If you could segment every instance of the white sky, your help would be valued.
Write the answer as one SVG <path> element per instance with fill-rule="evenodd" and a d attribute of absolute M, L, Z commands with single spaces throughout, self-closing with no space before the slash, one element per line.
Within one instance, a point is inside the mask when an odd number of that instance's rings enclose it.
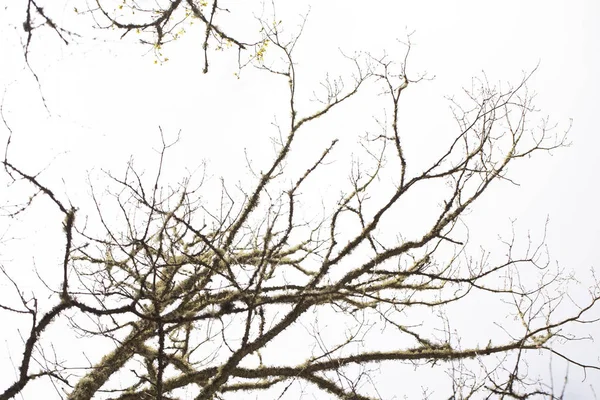
<path fill-rule="evenodd" d="M 406 92 L 403 124 L 409 143 L 421 152 L 432 149 L 456 130 L 444 96 L 459 95 L 462 87 L 469 87 L 471 78 L 485 72 L 490 82 L 517 82 L 523 73 L 541 64 L 528 87 L 537 93 L 539 116 L 549 115 L 562 131 L 573 118 L 572 147 L 519 162 L 511 175 L 522 185 L 497 184 L 468 217 L 472 242 L 501 252 L 496 235 L 510 233 L 510 219 L 517 219 L 516 234 L 523 239 L 530 228 L 533 238 L 540 238 L 547 215 L 550 219 L 547 241 L 551 257 L 568 270 L 576 272 L 585 288 L 591 267 L 600 265 L 596 250 L 600 239 L 600 216 L 598 201 L 600 135 L 597 126 L 600 86 L 600 3 L 596 1 L 421 1 L 401 2 L 374 0 L 369 2 L 313 1 L 296 59 L 307 99 L 327 71 L 335 75 L 349 72 L 337 48 L 350 54 L 357 50 L 402 57 L 404 49 L 396 40 L 415 30 L 408 74 L 426 73 L 435 79 L 412 86 Z M 164 49 L 169 62 L 155 66 L 152 54 L 144 55 L 144 48 L 120 42 L 61 47 L 49 31 L 32 46 L 32 60 L 51 114 L 43 109 L 37 87 L 29 71 L 24 69 L 19 44 L 23 14 L 20 8 L 6 8 L 0 12 L 0 85 L 4 91 L 4 113 L 15 134 L 12 157 L 33 172 L 54 159 L 47 179 L 63 189 L 75 203 L 88 194 L 84 179 L 88 170 L 106 168 L 121 172 L 130 155 L 152 172 L 159 140 L 158 125 L 171 137 L 181 128 L 182 142 L 172 153 L 168 173 L 175 178 L 207 161 L 210 177 L 224 177 L 233 183 L 250 177 L 244 170 L 244 147 L 260 170 L 273 154 L 269 139 L 275 132 L 270 123 L 285 112 L 285 84 L 263 73 L 246 70 L 238 81 L 233 75 L 234 52 L 213 56 L 210 74 L 202 75 L 201 37 L 195 30 Z M 298 154 L 312 159 L 332 137 L 340 138 L 342 151 L 350 150 L 363 130 L 371 128 L 375 105 L 360 100 L 343 106 L 325 122 L 316 124 L 299 145 Z M 592 371 L 584 383 L 580 371 L 572 367 L 567 398 L 590 398 L 589 385 L 600 377 Z M 308 2 L 279 3 L 278 16 L 290 32 L 297 27 L 299 13 L 306 13 Z M 583 361 L 600 363 L 600 343 L 584 342 L 572 350 Z M 328 172 L 346 178 L 348 169 L 341 155 Z M 381 372 L 390 379 L 384 385 L 390 390 L 396 382 L 393 371 Z M 73 2 L 62 9 L 64 18 L 71 18 Z M 531 368 L 546 371 L 545 358 Z M 3 377 L 11 369 L 0 363 Z M 5 358 L 6 347 L 1 349 L 0 360 Z M 311 104 L 305 101 L 300 105 L 310 110 Z M 39 257 L 44 246 L 38 242 Z M 583 292 L 572 295 L 583 299 Z"/>

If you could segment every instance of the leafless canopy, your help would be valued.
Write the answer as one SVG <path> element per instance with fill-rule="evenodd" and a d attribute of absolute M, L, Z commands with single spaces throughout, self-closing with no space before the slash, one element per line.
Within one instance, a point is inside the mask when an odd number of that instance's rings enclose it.
<path fill-rule="evenodd" d="M 527 75 L 516 86 L 503 90 L 481 80 L 475 81 L 466 103 L 455 103 L 456 136 L 431 164 L 418 173 L 412 168 L 399 125 L 401 100 L 419 85 L 406 73 L 406 58 L 395 64 L 389 57 L 356 56 L 348 59 L 356 67 L 352 79 L 324 81 L 320 109 L 306 116 L 297 110 L 297 78 L 293 58 L 294 42 L 282 39 L 277 25 L 265 24 L 264 33 L 275 61 L 255 58 L 255 66 L 277 76 L 288 86 L 289 122 L 280 128 L 281 138 L 269 169 L 257 174 L 251 188 L 233 192 L 224 181 L 221 203 L 215 207 L 202 203 L 202 185 L 192 185 L 190 176 L 177 185 L 164 185 L 161 179 L 162 157 L 173 144 L 164 140 L 157 177 L 149 185 L 131 163 L 122 176 L 108 175 L 119 216 L 108 214 L 95 186 L 92 191 L 103 233 L 93 232 L 86 226 L 87 211 L 70 204 L 44 183 L 43 177 L 22 167 L 6 152 L 2 165 L 11 182 L 25 181 L 36 191 L 24 206 L 4 209 L 10 217 L 27 211 L 32 201 L 45 196 L 63 216 L 64 255 L 61 267 L 62 283 L 48 300 L 28 295 L 8 266 L 1 266 L 5 281 L 14 283 L 17 304 L 0 304 L 1 312 L 29 315 L 30 331 L 24 335 L 16 379 L 0 390 L 0 399 L 12 399 L 33 380 L 48 379 L 70 400 L 109 399 L 171 399 L 189 397 L 199 399 L 283 396 L 294 383 L 338 399 L 381 399 L 373 380 L 377 372 L 368 369 L 378 365 L 440 365 L 450 373 L 447 397 L 465 399 L 476 393 L 521 399 L 534 394 L 558 397 L 546 384 L 531 382 L 523 365 L 527 352 L 549 351 L 586 370 L 599 367 L 576 362 L 555 348 L 556 343 L 571 338 L 566 331 L 571 323 L 581 323 L 600 295 L 597 282 L 590 291 L 589 303 L 566 316 L 556 316 L 554 307 L 567 292 L 556 291 L 561 277 L 545 259 L 543 242 L 518 254 L 510 240 L 503 261 L 474 260 L 465 254 L 466 236 L 460 218 L 495 182 L 508 179 L 509 166 L 517 159 L 565 146 L 565 137 L 530 121 L 534 109 L 526 89 Z M 337 151 L 335 140 L 295 176 L 285 168 L 296 140 L 319 119 L 328 118 L 331 111 L 370 85 L 387 99 L 388 120 L 381 123 L 381 132 L 367 136 L 362 144 L 372 167 L 357 163 L 350 166 L 350 181 L 335 205 L 319 220 L 304 221 L 301 211 L 302 191 L 312 179 L 326 184 L 331 177 L 321 173 Z M 444 308 L 480 293 L 506 300 L 519 324 L 500 341 L 481 338 L 482 346 L 462 347 L 444 315 Z M 169 1 L 153 19 L 129 23 L 97 1 L 95 10 L 125 33 L 137 29 L 154 31 L 157 45 L 163 43 L 181 18 L 195 17 L 206 23 L 206 34 L 245 47 L 211 22 L 221 10 L 216 1 L 206 5 L 193 1 Z M 390 241 L 390 232 L 380 230 L 382 223 L 403 199 L 421 186 L 440 182 L 445 189 L 438 192 L 440 206 L 423 235 Z M 311 315 L 331 315 L 332 309 L 346 333 L 333 345 L 325 345 L 317 331 L 309 332 L 314 346 L 302 350 L 303 360 L 290 362 L 287 357 L 272 357 L 274 346 L 287 329 L 303 329 Z M 49 355 L 48 326 L 63 319 L 89 340 L 96 339 L 108 347 L 104 356 L 83 367 Z M 383 171 L 393 171 L 394 182 L 383 195 L 372 195 Z M 529 270 L 541 273 L 536 284 L 521 283 L 519 275 Z M 414 321 L 415 315 L 424 323 L 433 318 L 442 329 L 432 330 Z M 378 344 L 370 333 L 384 330 L 391 340 Z M 125 7 L 138 7 L 137 3 L 126 1 Z M 41 14 L 33 0 L 28 1 Z"/>
<path fill-rule="evenodd" d="M 89 25 L 101 30 L 112 30 L 118 32 L 121 39 L 128 35 L 137 35 L 141 43 L 151 46 L 160 58 L 161 54 L 160 50 L 163 45 L 179 38 L 196 22 L 204 26 L 204 30 L 202 47 L 204 51 L 205 60 L 203 73 L 207 73 L 209 68 L 209 59 L 208 50 L 211 45 L 215 48 L 236 47 L 240 52 L 257 44 L 253 42 L 245 42 L 230 34 L 231 27 L 218 26 L 220 14 L 231 14 L 230 10 L 221 6 L 218 0 L 211 1 L 203 0 L 175 0 L 157 1 L 150 4 L 146 2 L 123 0 L 93 0 L 75 1 L 71 11 L 74 17 L 65 18 L 65 9 L 55 10 L 56 4 L 44 4 L 44 0 L 27 0 L 23 23 L 24 37 L 24 59 L 28 60 L 31 45 L 36 34 L 41 34 L 50 28 L 65 46 L 85 35 L 75 26 L 81 26 L 80 21 L 84 21 L 85 28 Z"/>

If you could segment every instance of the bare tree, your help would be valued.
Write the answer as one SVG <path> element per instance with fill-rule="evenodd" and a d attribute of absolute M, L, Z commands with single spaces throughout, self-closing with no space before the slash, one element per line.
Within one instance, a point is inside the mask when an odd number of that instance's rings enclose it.
<path fill-rule="evenodd" d="M 264 24 L 262 43 L 268 43 L 272 57 L 267 61 L 262 53 L 252 62 L 266 73 L 281 77 L 288 88 L 289 122 L 278 127 L 282 135 L 269 168 L 256 174 L 252 186 L 234 190 L 223 181 L 220 205 L 204 204 L 201 186 L 190 175 L 177 184 L 163 183 L 163 157 L 174 143 L 163 139 L 158 171 L 150 183 L 131 162 L 122 175 L 108 174 L 113 205 L 109 204 L 96 183 L 90 186 L 102 232 L 87 224 L 91 212 L 70 204 L 44 183 L 43 176 L 18 165 L 10 156 L 10 136 L 2 165 L 11 183 L 25 182 L 35 190 L 22 204 L 4 208 L 7 218 L 26 213 L 35 199 L 45 197 L 62 219 L 64 248 L 61 267 L 62 282 L 47 301 L 27 293 L 19 279 L 2 266 L 5 281 L 13 284 L 16 303 L 0 304 L 3 313 L 29 316 L 30 322 L 16 366 L 17 378 L 0 389 L 0 399 L 13 399 L 33 380 L 46 379 L 70 400 L 101 398 L 117 399 L 234 398 L 253 396 L 280 398 L 297 382 L 307 384 L 308 390 L 341 399 L 379 399 L 372 365 L 412 365 L 418 370 L 428 364 L 449 371 L 446 398 L 497 397 L 503 398 L 560 397 L 554 388 L 527 375 L 526 357 L 529 352 L 546 351 L 586 370 L 600 367 L 582 364 L 556 348 L 559 342 L 578 339 L 568 334 L 570 325 L 591 322 L 585 318 L 600 296 L 598 281 L 591 286 L 588 303 L 565 315 L 556 308 L 570 293 L 562 286 L 567 277 L 548 262 L 543 243 L 531 243 L 520 253 L 516 237 L 506 241 L 507 253 L 499 263 L 467 253 L 467 230 L 461 225 L 462 217 L 495 182 L 510 179 L 509 166 L 516 160 L 565 146 L 565 136 L 530 121 L 534 107 L 525 87 L 530 74 L 515 86 L 504 90 L 477 79 L 465 102 L 454 102 L 457 135 L 429 166 L 417 173 L 411 166 L 399 127 L 399 105 L 407 90 L 421 79 L 407 74 L 408 47 L 403 61 L 365 55 L 347 58 L 354 68 L 352 79 L 323 81 L 319 109 L 306 115 L 297 110 L 298 83 L 293 56 L 297 38 L 284 40 L 277 24 Z M 301 198 L 308 181 L 332 179 L 321 172 L 337 150 L 335 140 L 295 175 L 285 167 L 297 138 L 346 100 L 361 95 L 369 84 L 385 95 L 389 120 L 380 122 L 381 132 L 364 136 L 364 163 L 352 163 L 347 189 L 319 220 L 303 218 Z M 481 337 L 482 346 L 464 347 L 445 312 L 446 308 L 482 294 L 497 299 L 517 321 L 502 338 Z M 406 197 L 423 185 L 439 185 L 439 207 L 425 232 L 415 237 L 398 237 L 402 232 L 381 231 L 381 224 Z M 290 330 L 302 330 L 313 315 L 330 315 L 333 310 L 345 332 L 334 345 L 326 344 L 317 330 L 310 332 L 313 344 L 298 362 L 272 355 L 277 340 Z M 233 41 L 210 21 L 219 9 L 216 0 L 205 14 L 195 2 L 173 2 L 151 22 L 127 23 L 109 13 L 99 0 L 96 10 L 122 30 L 153 29 L 159 45 L 176 25 L 175 13 L 186 7 L 206 24 L 208 36 Z M 81 366 L 52 353 L 50 326 L 62 321 L 88 339 L 108 346 L 104 356 Z M 375 190 L 383 173 L 392 172 L 394 182 L 383 192 Z M 531 270 L 540 278 L 532 283 L 518 278 Z M 385 331 L 387 340 L 375 341 L 372 330 Z M 121 215 L 108 212 L 114 206 Z"/>
<path fill-rule="evenodd" d="M 237 4 L 234 9 L 224 8 L 219 1 L 176 0 L 158 1 L 151 4 L 146 4 L 136 1 L 92 0 L 77 1 L 69 4 L 71 17 L 65 15 L 65 4 L 38 0 L 28 0 L 22 4 L 24 16 L 22 26 L 24 32 L 23 49 L 25 60 L 29 63 L 30 50 L 36 35 L 51 31 L 65 46 L 90 34 L 87 28 L 83 34 L 81 27 L 92 27 L 102 32 L 116 31 L 120 39 L 135 35 L 137 40 L 153 49 L 159 59 L 164 60 L 161 50 L 162 46 L 185 35 L 187 30 L 194 30 L 194 22 L 204 27 L 202 43 L 205 59 L 203 72 L 207 74 L 209 67 L 209 49 L 220 49 L 235 47 L 240 55 L 243 50 L 254 50 L 253 57 L 262 44 L 231 26 L 221 26 L 219 17 L 223 14 L 236 15 L 237 8 L 243 9 Z M 242 15 L 244 21 L 248 20 L 248 16 Z M 242 40 L 238 35 L 248 37 Z M 236 34 L 228 33 L 236 30 Z M 110 34 L 102 37 L 109 38 Z"/>

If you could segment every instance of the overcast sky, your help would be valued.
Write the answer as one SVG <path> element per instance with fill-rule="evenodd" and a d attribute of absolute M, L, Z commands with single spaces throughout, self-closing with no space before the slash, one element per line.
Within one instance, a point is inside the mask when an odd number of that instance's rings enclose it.
<path fill-rule="evenodd" d="M 597 121 L 600 110 L 600 3 L 594 0 L 568 1 L 393 1 L 374 0 L 367 2 L 325 0 L 309 2 L 279 2 L 278 17 L 290 32 L 297 30 L 301 15 L 311 10 L 296 54 L 301 82 L 307 99 L 327 72 L 334 76 L 351 71 L 340 52 L 366 51 L 402 59 L 405 49 L 402 43 L 410 33 L 413 45 L 408 63 L 409 78 L 426 74 L 430 79 L 410 87 L 405 94 L 403 127 L 418 148 L 429 141 L 433 150 L 436 138 L 457 132 L 446 97 L 460 96 L 463 87 L 470 87 L 472 78 L 486 75 L 490 82 L 506 86 L 539 66 L 528 85 L 536 95 L 537 119 L 548 115 L 560 131 L 572 126 L 569 136 L 573 146 L 517 162 L 512 176 L 520 186 L 502 183 L 493 188 L 468 216 L 472 243 L 501 251 L 497 234 L 509 235 L 513 218 L 517 233 L 525 238 L 529 229 L 534 238 L 539 238 L 549 215 L 547 242 L 551 258 L 580 277 L 584 288 L 591 267 L 600 267 L 597 249 L 600 242 L 600 214 L 598 203 L 600 163 Z M 41 92 L 31 72 L 24 66 L 21 50 L 23 9 L 11 6 L 0 12 L 0 86 L 4 92 L 4 115 L 15 134 L 12 156 L 32 172 L 52 162 L 47 177 L 75 202 L 87 195 L 86 174 L 106 168 L 120 172 L 131 155 L 150 170 L 160 141 L 158 126 L 171 138 L 181 130 L 181 144 L 173 150 L 168 172 L 174 179 L 207 161 L 209 175 L 235 181 L 246 179 L 244 148 L 260 170 L 273 153 L 269 138 L 276 133 L 271 123 L 285 108 L 285 84 L 264 73 L 248 70 L 237 80 L 231 67 L 235 51 L 212 56 L 210 74 L 202 75 L 203 57 L 200 34 L 194 30 L 163 50 L 169 62 L 156 64 L 154 54 L 130 42 L 87 42 L 63 47 L 49 30 L 32 44 L 32 66 L 40 79 Z M 312 136 L 299 144 L 298 154 L 319 154 L 323 149 L 317 145 L 337 136 L 349 149 L 363 130 L 372 126 L 372 104 L 359 101 L 343 106 L 329 121 L 314 126 Z M 600 381 L 600 374 L 591 371 L 584 383 L 581 371 L 571 367 L 570 398 L 590 398 L 590 383 Z M 586 342 L 572 351 L 587 362 L 600 362 L 600 342 Z M 71 21 L 75 2 L 59 8 L 61 18 Z M 343 157 L 332 168 L 343 180 L 348 176 Z M 0 363 L 3 377 L 12 368 Z M 312 104 L 306 101 L 299 103 L 308 111 Z M 6 347 L 1 349 L 0 359 L 5 358 Z M 585 298 L 582 290 L 573 297 Z M 42 105 L 42 94 L 50 112 Z M 533 367 L 545 371 L 546 364 Z M 596 383 L 596 393 L 600 398 L 600 386 Z M 7 132 L 1 127 L 3 143 Z"/>

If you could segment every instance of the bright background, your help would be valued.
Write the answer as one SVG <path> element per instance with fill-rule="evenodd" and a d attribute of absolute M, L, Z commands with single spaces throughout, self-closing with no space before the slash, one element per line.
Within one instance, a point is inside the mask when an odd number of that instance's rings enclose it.
<path fill-rule="evenodd" d="M 377 56 L 384 51 L 401 61 L 406 47 L 395 41 L 414 31 L 408 69 L 409 77 L 425 73 L 433 79 L 411 86 L 405 93 L 402 124 L 408 143 L 420 151 L 412 155 L 414 161 L 435 153 L 436 146 L 457 131 L 444 96 L 460 96 L 463 87 L 469 87 L 473 76 L 481 77 L 484 70 L 490 82 L 506 85 L 540 65 L 528 86 L 537 94 L 538 118 L 549 115 L 559 131 L 567 129 L 572 118 L 571 147 L 517 162 L 511 174 L 521 186 L 497 183 L 467 217 L 472 245 L 499 251 L 498 235 L 509 235 L 513 218 L 518 238 L 542 237 L 546 217 L 551 217 L 546 240 L 551 258 L 580 278 L 581 292 L 572 293 L 574 299 L 584 299 L 590 268 L 599 266 L 600 214 L 597 203 L 600 165 L 597 117 L 600 110 L 600 42 L 600 4 L 596 1 L 425 1 L 399 2 L 375 0 L 368 2 L 328 1 L 312 2 L 305 30 L 297 48 L 301 111 L 315 106 L 307 101 L 325 74 L 348 76 L 349 69 L 340 52 L 368 51 Z M 250 179 L 245 167 L 244 148 L 259 170 L 268 164 L 273 153 L 269 138 L 276 133 L 270 122 L 286 119 L 286 83 L 260 71 L 244 70 L 240 80 L 234 76 L 235 51 L 212 55 L 209 75 L 202 75 L 201 35 L 193 28 L 181 39 L 163 49 L 170 61 L 156 65 L 154 55 L 131 41 L 85 42 L 63 47 L 49 29 L 32 44 L 31 63 L 40 80 L 41 91 L 23 61 L 21 50 L 23 10 L 11 4 L 0 11 L 0 86 L 4 91 L 4 116 L 14 132 L 11 157 L 32 173 L 50 164 L 45 180 L 75 204 L 83 204 L 89 193 L 86 176 L 97 177 L 101 168 L 121 172 L 132 155 L 136 164 L 153 173 L 160 141 L 158 126 L 172 139 L 181 130 L 181 142 L 167 158 L 167 174 L 175 180 L 206 162 L 210 179 L 222 177 L 233 183 Z M 325 120 L 314 125 L 296 146 L 297 155 L 311 161 L 333 137 L 340 138 L 341 154 L 327 172 L 343 181 L 349 173 L 345 161 L 358 136 L 371 127 L 378 103 L 365 96 L 343 106 Z M 57 216 L 35 208 L 21 236 L 35 242 L 56 227 Z M 566 399 L 592 399 L 590 384 L 600 381 L 600 374 L 591 370 L 584 382 L 581 370 L 571 367 Z M 294 32 L 310 4 L 302 2 L 278 4 L 278 17 L 289 32 Z M 46 239 L 36 243 L 25 259 L 43 265 L 45 256 L 63 247 L 60 235 L 55 235 L 56 243 Z M 587 341 L 572 347 L 572 354 L 580 361 L 600 363 L 600 343 Z M 17 361 L 21 355 L 9 345 L 19 338 L 4 325 L 1 336 L 8 338 L 0 350 L 0 360 L 7 360 L 9 352 Z M 21 240 L 2 247 L 0 261 L 8 265 L 22 253 Z M 72 10 L 74 3 L 68 3 L 54 14 L 79 25 Z M 398 376 L 386 369 L 384 385 L 393 393 Z M 548 374 L 548 359 L 541 357 L 531 369 Z M 467 310 L 455 323 L 476 325 L 469 317 L 473 310 Z M 35 281 L 28 265 L 17 273 L 29 282 Z M 2 376 L 12 375 L 10 364 L 0 361 Z M 555 377 L 564 376 L 564 364 L 556 362 Z M 318 195 L 327 194 L 327 184 L 323 184 Z M 582 333 L 589 333 L 589 326 L 580 326 Z M 600 397 L 600 386 L 595 384 L 595 394 Z M 249 4 L 247 16 L 256 10 Z M 43 94 L 49 111 L 42 105 Z"/>

